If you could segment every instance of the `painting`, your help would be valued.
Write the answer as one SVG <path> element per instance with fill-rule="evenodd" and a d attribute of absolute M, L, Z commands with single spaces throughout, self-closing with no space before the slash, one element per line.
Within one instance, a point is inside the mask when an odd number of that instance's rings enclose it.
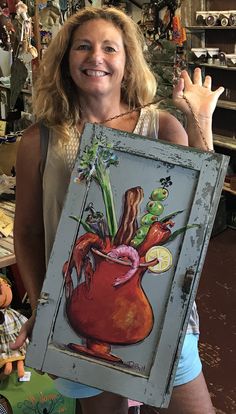
<path fill-rule="evenodd" d="M 26 365 L 49 373 L 123 395 L 129 398 L 159 407 L 164 407 L 168 405 L 174 377 L 189 317 L 194 300 L 228 164 L 228 157 L 218 154 L 161 142 L 94 124 L 87 124 L 83 132 L 76 162 L 72 173 L 67 196 L 60 221 L 38 307 L 32 339 L 26 355 Z"/>

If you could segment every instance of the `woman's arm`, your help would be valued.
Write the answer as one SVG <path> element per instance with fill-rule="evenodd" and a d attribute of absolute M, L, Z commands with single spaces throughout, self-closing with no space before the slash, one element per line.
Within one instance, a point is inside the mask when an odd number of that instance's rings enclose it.
<path fill-rule="evenodd" d="M 211 78 L 208 74 L 203 81 L 202 77 L 201 68 L 195 68 L 193 76 L 193 82 L 186 71 L 183 71 L 178 83 L 174 88 L 173 93 L 173 100 L 177 108 L 181 110 L 187 116 L 187 131 L 189 146 L 196 147 L 205 150 L 213 150 L 212 117 L 218 100 L 224 89 L 222 86 L 213 92 L 211 89 L 212 83 Z"/>
<path fill-rule="evenodd" d="M 44 232 L 43 219 L 42 196 L 42 185 L 40 171 L 40 144 L 39 129 L 37 125 L 33 125 L 26 130 L 21 140 L 18 150 L 16 168 L 16 207 L 14 229 L 14 239 L 16 259 L 22 280 L 29 297 L 30 302 L 32 309 L 35 309 L 42 286 L 45 274 Z"/>
<path fill-rule="evenodd" d="M 169 142 L 171 143 L 183 145 L 188 146 L 188 137 L 186 132 L 184 128 L 180 122 L 172 115 L 166 111 L 160 111 L 159 114 L 159 126 L 158 137 L 160 140 L 164 140 Z"/>

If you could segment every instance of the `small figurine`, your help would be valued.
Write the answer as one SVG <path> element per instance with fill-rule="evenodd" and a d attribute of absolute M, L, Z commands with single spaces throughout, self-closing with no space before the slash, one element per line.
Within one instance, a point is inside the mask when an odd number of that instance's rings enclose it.
<path fill-rule="evenodd" d="M 19 57 L 25 64 L 30 63 L 32 59 L 35 59 L 38 55 L 37 49 L 31 44 L 32 36 L 33 32 L 32 25 L 32 20 L 28 13 L 28 7 L 25 3 L 20 0 L 15 4 L 16 11 L 16 15 L 13 21 L 15 27 L 16 37 L 16 41 L 14 45 L 14 49 L 13 53 L 15 57 Z"/>
<path fill-rule="evenodd" d="M 45 7 L 42 8 L 39 12 L 39 14 L 40 22 L 42 26 L 42 30 L 52 32 L 53 26 L 57 26 L 57 31 L 58 31 L 61 25 L 60 24 L 61 15 L 59 3 L 57 2 L 58 1 L 48 0 Z"/>
<path fill-rule="evenodd" d="M 25 373 L 24 368 L 24 362 L 26 350 L 26 343 L 20 349 L 16 350 L 11 350 L 9 344 L 12 342 L 14 342 L 22 326 L 28 319 L 17 311 L 9 307 L 12 301 L 12 292 L 10 284 L 2 277 L 0 277 L 0 344 L 0 368 L 4 375 L 6 376 L 10 375 L 13 369 L 13 363 L 16 362 L 17 372 L 19 378 L 23 377 Z"/>

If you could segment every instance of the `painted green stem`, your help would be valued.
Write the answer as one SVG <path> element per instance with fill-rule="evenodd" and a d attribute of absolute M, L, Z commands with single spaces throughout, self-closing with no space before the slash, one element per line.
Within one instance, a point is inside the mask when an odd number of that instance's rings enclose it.
<path fill-rule="evenodd" d="M 118 230 L 114 203 L 112 191 L 110 181 L 109 173 L 107 169 L 101 164 L 103 163 L 98 163 L 96 170 L 97 173 L 96 176 L 97 179 L 101 188 L 105 207 L 106 213 L 107 222 L 109 233 L 113 240 Z"/>

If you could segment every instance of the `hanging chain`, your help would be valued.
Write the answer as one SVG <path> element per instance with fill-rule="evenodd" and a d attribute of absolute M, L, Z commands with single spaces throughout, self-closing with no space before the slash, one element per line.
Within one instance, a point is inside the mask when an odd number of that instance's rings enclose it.
<path fill-rule="evenodd" d="M 144 108 L 153 105 L 158 104 L 165 99 L 160 99 L 162 100 L 153 101 L 143 105 L 138 106 L 134 108 L 120 114 L 107 119 L 101 122 L 98 123 L 101 124 L 105 124 L 105 123 L 113 120 L 127 115 L 134 112 L 139 111 Z"/>
<path fill-rule="evenodd" d="M 143 105 L 138 106 L 132 109 L 115 116 L 109 118 L 101 122 L 98 123 L 100 124 L 104 124 L 110 121 L 120 118 L 129 114 L 133 112 L 138 111 L 142 109 L 151 105 L 160 104 L 160 102 L 164 101 L 164 99 L 159 100 L 153 101 Z M 189 101 L 185 95 L 183 95 L 183 98 L 187 104 L 195 122 L 200 135 L 202 140 L 205 145 L 207 151 L 211 152 L 213 151 L 215 151 L 210 149 L 206 140 L 203 133 L 196 115 L 193 110 L 191 105 Z"/>
<path fill-rule="evenodd" d="M 202 140 L 206 147 L 207 151 L 214 152 L 214 150 L 210 149 L 206 140 L 204 136 L 203 132 L 201 128 L 197 117 L 193 110 L 191 105 L 188 99 L 184 94 L 183 97 L 183 98 L 187 104 L 192 115 L 194 120 L 197 127 Z"/>

